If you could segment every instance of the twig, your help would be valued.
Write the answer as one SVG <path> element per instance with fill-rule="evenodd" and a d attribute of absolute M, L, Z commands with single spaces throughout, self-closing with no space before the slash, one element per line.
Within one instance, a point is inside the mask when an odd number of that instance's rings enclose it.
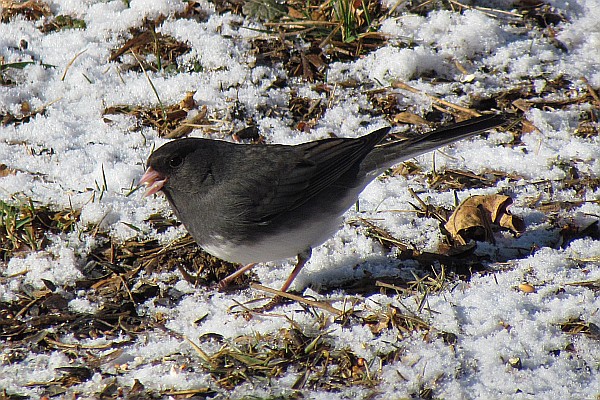
<path fill-rule="evenodd" d="M 425 0 L 425 1 L 417 5 L 412 7 L 410 10 L 411 11 L 416 10 L 416 9 L 424 7 L 430 3 L 434 2 L 432 1 L 434 0 Z"/>
<path fill-rule="evenodd" d="M 0 283 L 4 283 L 13 278 L 26 275 L 29 271 L 28 269 L 25 269 L 21 271 L 4 277 L 0 277 Z"/>
<path fill-rule="evenodd" d="M 491 181 L 483 177 L 467 171 L 463 171 L 452 169 L 446 169 L 446 173 L 453 174 L 466 177 L 472 179 L 478 180 L 487 185 L 491 185 L 494 183 Z"/>
<path fill-rule="evenodd" d="M 208 364 L 213 368 L 217 368 L 214 362 L 209 355 L 200 348 L 200 346 L 196 344 L 186 336 L 182 335 L 183 339 L 189 343 L 194 349 L 198 354 L 202 360 Z"/>
<path fill-rule="evenodd" d="M 473 10 L 477 10 L 482 12 L 488 16 L 493 17 L 497 17 L 496 13 L 499 14 L 503 14 L 522 18 L 524 15 L 508 11 L 487 7 L 475 6 L 467 5 L 459 2 L 455 0 L 449 0 L 449 3 L 456 5 L 463 8 Z"/>
<path fill-rule="evenodd" d="M 203 361 L 213 368 L 217 367 L 214 362 L 209 355 L 196 344 L 186 336 L 167 327 L 163 323 L 154 322 L 153 326 L 160 329 L 168 335 L 179 340 L 183 339 L 189 343 L 194 349 L 198 354 Z"/>
<path fill-rule="evenodd" d="M 198 113 L 190 118 L 183 120 L 179 126 L 168 133 L 163 137 L 170 139 L 180 138 L 187 135 L 192 132 L 197 125 L 204 120 L 207 114 L 207 108 L 205 104 L 199 111 Z"/>
<path fill-rule="evenodd" d="M 118 275 L 119 280 L 120 279 L 123 286 L 133 304 L 136 304 L 135 300 L 130 290 L 127 285 L 127 283 L 123 277 L 122 275 Z"/>
<path fill-rule="evenodd" d="M 333 37 L 339 30 L 341 26 L 337 24 L 327 36 L 324 40 L 319 43 L 319 48 L 324 49 L 329 42 L 331 41 Z"/>
<path fill-rule="evenodd" d="M 400 287 L 396 285 L 391 284 L 380 281 L 375 281 L 375 286 L 394 290 L 399 293 L 409 293 L 412 291 L 408 289 Z"/>
<path fill-rule="evenodd" d="M 343 314 L 343 311 L 337 309 L 330 305 L 326 303 L 312 300 L 285 292 L 274 289 L 255 283 L 251 283 L 250 286 L 251 288 L 269 293 L 292 300 L 325 310 L 333 314 L 340 316 Z"/>
<path fill-rule="evenodd" d="M 600 98 L 598 94 L 592 86 L 590 85 L 588 80 L 584 77 L 582 77 L 583 82 L 586 84 L 587 89 L 589 93 L 594 99 L 596 103 L 597 106 L 600 107 Z"/>
<path fill-rule="evenodd" d="M 389 19 L 395 11 L 402 3 L 406 2 L 406 0 L 398 0 L 390 9 L 387 13 L 384 18 L 387 19 Z"/>
<path fill-rule="evenodd" d="M 337 22 L 323 21 L 312 20 L 310 21 L 300 21 L 280 22 L 264 23 L 265 26 L 270 27 L 295 26 L 295 25 L 302 26 L 334 26 L 339 24 Z"/>
<path fill-rule="evenodd" d="M 25 314 L 26 311 L 34 305 L 34 304 L 43 299 L 42 297 L 36 297 L 20 309 L 19 312 L 16 313 L 13 318 L 14 320 L 18 320 L 21 316 Z"/>
<path fill-rule="evenodd" d="M 364 218 L 358 218 L 357 220 L 361 223 L 374 231 L 370 236 L 377 239 L 381 242 L 387 242 L 398 247 L 401 251 L 405 251 L 409 250 L 408 246 L 396 238 L 387 231 L 368 220 Z"/>
<path fill-rule="evenodd" d="M 66 67 L 64 72 L 61 78 L 61 81 L 65 81 L 64 80 L 69 69 L 77 58 L 81 55 L 87 51 L 87 49 L 85 49 L 75 55 L 69 62 Z"/>
<path fill-rule="evenodd" d="M 210 387 L 206 387 L 204 388 L 193 389 L 179 390 L 167 390 L 161 393 L 164 395 L 170 396 L 177 398 L 183 398 L 198 397 L 192 395 L 200 395 L 212 392 Z M 204 397 L 203 395 L 199 397 Z"/>
<path fill-rule="evenodd" d="M 44 340 L 46 343 L 63 349 L 79 349 L 77 350 L 86 349 L 103 350 L 112 348 L 116 345 L 122 344 L 113 342 L 96 345 L 88 345 L 80 343 L 65 343 L 58 341 L 45 337 Z"/>
<path fill-rule="evenodd" d="M 429 98 L 434 102 L 459 111 L 476 117 L 481 116 L 481 114 L 474 110 L 464 107 L 455 104 L 438 98 L 432 95 L 428 94 L 409 85 L 401 81 L 397 81 L 392 83 L 392 87 L 401 89 L 409 91 L 413 93 L 419 94 L 423 94 Z"/>
<path fill-rule="evenodd" d="M 426 203 L 421 199 L 420 198 L 412 188 L 408 188 L 409 194 L 418 201 L 421 206 L 421 211 L 426 213 L 428 211 L 428 207 Z"/>
<path fill-rule="evenodd" d="M 155 86 L 154 85 L 149 75 L 143 65 L 141 61 L 137 56 L 135 52 L 134 52 L 132 48 L 130 51 L 140 66 L 150 85 L 158 101 L 163 114 L 163 119 L 165 120 L 167 119 L 165 106 L 163 104 Z"/>

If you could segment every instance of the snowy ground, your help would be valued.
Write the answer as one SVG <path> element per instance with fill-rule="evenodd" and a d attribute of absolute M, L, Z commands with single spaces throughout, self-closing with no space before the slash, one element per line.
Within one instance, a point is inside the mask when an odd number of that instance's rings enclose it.
<path fill-rule="evenodd" d="M 0 263 L 1 338 L 0 387 L 11 398 L 57 394 L 89 399 L 114 396 L 167 397 L 189 389 L 198 397 L 315 398 L 441 398 L 588 399 L 600 397 L 600 242 L 596 224 L 600 215 L 600 144 L 598 132 L 600 69 L 600 5 L 596 0 L 548 1 L 547 11 L 557 22 L 545 28 L 523 20 L 512 1 L 480 2 L 496 10 L 431 11 L 424 17 L 400 7 L 382 23 L 380 31 L 390 38 L 387 45 L 356 60 L 331 64 L 326 76 L 328 93 L 296 77 L 284 85 L 275 84 L 287 75 L 280 65 L 257 65 L 250 40 L 266 37 L 257 24 L 232 13 L 218 14 L 210 1 L 198 2 L 206 18 L 176 18 L 186 5 L 177 1 L 55 1 L 48 2 L 52 14 L 84 19 L 87 28 L 41 33 L 42 20 L 31 21 L 19 16 L 0 24 L 0 56 L 3 64 L 36 61 L 22 69 L 4 69 L 0 97 L 0 115 L 22 116 L 30 110 L 46 110 L 21 123 L 7 122 L 0 127 L 0 161 L 10 173 L 0 175 L 0 199 L 10 204 L 26 198 L 54 210 L 77 210 L 82 212 L 72 232 L 48 233 L 48 244 L 40 251 L 13 253 Z M 77 287 L 93 250 L 108 242 L 157 239 L 166 245 L 186 233 L 180 226 L 159 233 L 147 219 L 154 213 L 170 214 L 163 196 L 144 198 L 142 191 L 130 192 L 144 170 L 144 162 L 152 149 L 167 141 L 128 115 L 102 115 L 107 106 L 151 106 L 176 104 L 193 90 L 195 103 L 206 106 L 215 130 L 195 130 L 192 135 L 231 140 L 231 133 L 245 127 L 244 118 L 252 118 L 267 142 L 291 144 L 330 136 L 360 136 L 388 123 L 383 114 L 374 112 L 369 94 L 378 89 L 394 96 L 400 108 L 422 116 L 432 110 L 430 94 L 466 108 L 483 99 L 502 98 L 493 107 L 520 108 L 529 124 L 462 142 L 435 154 L 435 171 L 461 170 L 493 179 L 491 187 L 432 189 L 425 178 L 434 172 L 431 153 L 414 160 L 422 173 L 388 176 L 371 184 L 360 198 L 360 212 L 349 210 L 343 228 L 318 249 L 291 288 L 342 309 L 354 308 L 355 316 L 340 318 L 322 310 L 289 303 L 269 314 L 251 316 L 231 311 L 231 307 L 262 295 L 251 288 L 220 294 L 206 285 L 192 286 L 174 269 L 140 271 L 129 290 L 135 293 L 141 285 L 155 284 L 162 294 L 176 288 L 178 296 L 169 303 L 151 297 L 134 303 L 139 318 L 156 324 L 143 332 L 117 327 L 113 335 L 82 336 L 53 325 L 27 335 L 7 334 L 12 319 L 26 322 L 41 301 L 33 301 L 21 315 L 7 311 L 10 305 L 22 304 L 24 286 L 33 299 L 51 292 L 68 301 L 63 307 L 74 315 L 94 314 L 105 306 L 90 288 Z M 410 187 L 431 206 L 453 209 L 455 196 L 502 193 L 514 198 L 513 212 L 525 220 L 527 230 L 519 237 L 497 232 L 495 244 L 479 243 L 475 253 L 488 269 L 465 280 L 447 279 L 441 289 L 427 292 L 417 284 L 403 292 L 351 294 L 342 283 L 367 277 L 405 276 L 410 269 L 422 276 L 414 260 L 401 261 L 351 220 L 366 217 L 417 251 L 437 252 L 444 240 L 437 220 L 412 213 Z M 186 43 L 191 49 L 179 59 L 180 65 L 201 65 L 200 71 L 173 73 L 122 69 L 123 63 L 107 60 L 131 36 L 128 30 L 165 15 L 157 31 Z M 322 351 L 311 366 L 297 363 L 245 380 L 256 365 L 238 355 L 235 379 L 226 380 L 207 363 L 224 348 L 231 350 L 255 342 L 259 360 L 260 343 L 282 341 L 293 330 Z M 308 133 L 298 131 L 287 107 L 292 96 L 321 100 L 328 108 Z M 280 287 L 290 270 L 292 260 L 257 266 L 255 275 L 264 286 Z M 426 324 L 422 329 L 404 330 L 393 316 L 380 327 L 365 323 L 366 316 L 382 317 L 396 313 L 412 316 Z M 352 375 L 334 385 L 323 381 L 343 368 L 340 354 L 346 354 Z M 419 94 L 391 87 L 398 80 L 418 89 Z M 68 383 L 77 374 L 66 368 L 83 367 L 89 374 Z M 523 282 L 533 286 L 534 292 L 523 291 Z M 132 54 L 121 56 L 135 66 Z"/>

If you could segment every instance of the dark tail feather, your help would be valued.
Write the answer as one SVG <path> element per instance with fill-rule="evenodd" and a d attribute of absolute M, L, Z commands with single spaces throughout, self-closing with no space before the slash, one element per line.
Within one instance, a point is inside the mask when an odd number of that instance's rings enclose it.
<path fill-rule="evenodd" d="M 408 159 L 428 152 L 451 143 L 470 137 L 487 130 L 503 124 L 511 120 L 505 115 L 499 114 L 497 115 L 487 115 L 470 119 L 462 122 L 443 127 L 415 138 L 382 144 L 374 149 L 367 157 L 363 163 L 364 170 L 370 172 L 375 170 L 379 174 L 381 170 Z"/>

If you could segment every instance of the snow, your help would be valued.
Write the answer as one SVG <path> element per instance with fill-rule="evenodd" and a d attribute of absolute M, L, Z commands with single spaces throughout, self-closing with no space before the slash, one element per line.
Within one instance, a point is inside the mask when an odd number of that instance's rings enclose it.
<path fill-rule="evenodd" d="M 194 99 L 223 121 L 222 130 L 209 137 L 230 140 L 229 130 L 244 127 L 232 116 L 237 103 L 254 119 L 267 142 L 292 144 L 330 136 L 358 137 L 386 124 L 382 117 L 372 117 L 366 91 L 335 85 L 353 78 L 371 88 L 386 88 L 398 79 L 424 92 L 464 106 L 471 98 L 492 97 L 510 89 L 529 87 L 542 99 L 553 81 L 564 77 L 570 90 L 552 96 L 577 98 L 587 93 L 587 85 L 600 89 L 600 4 L 596 0 L 548 1 L 566 21 L 554 27 L 554 37 L 540 28 L 517 27 L 507 18 L 494 18 L 481 11 L 431 11 L 426 17 L 408 13 L 401 8 L 383 22 L 380 31 L 389 37 L 389 44 L 352 62 L 331 64 L 326 83 L 336 87 L 331 99 L 318 93 L 308 84 L 290 78 L 301 97 L 320 98 L 330 106 L 310 133 L 297 132 L 286 109 L 291 89 L 271 86 L 285 71 L 278 67 L 256 66 L 248 40 L 260 36 L 257 25 L 233 14 L 216 15 L 212 2 L 198 2 L 208 16 L 205 22 L 171 18 L 186 5 L 178 1 L 91 1 L 54 0 L 49 2 L 52 12 L 84 18 L 88 28 L 41 34 L 38 23 L 16 18 L 0 25 L 0 57 L 4 63 L 34 61 L 52 65 L 50 69 L 38 64 L 3 72 L 18 84 L 0 87 L 0 113 L 20 114 L 23 102 L 47 111 L 25 123 L 0 125 L 0 161 L 18 173 L 0 178 L 0 200 L 28 197 L 53 209 L 81 209 L 77 233 L 50 236 L 50 247 L 0 262 L 0 301 L 13 302 L 24 283 L 41 291 L 45 279 L 72 291 L 65 294 L 71 311 L 94 313 L 102 306 L 74 287 L 86 256 L 99 242 L 86 228 L 92 225 L 118 241 L 134 238 L 158 238 L 164 245 L 185 234 L 182 226 L 157 234 L 146 220 L 152 214 L 170 212 L 164 197 L 143 198 L 142 190 L 126 196 L 144 171 L 144 163 L 151 150 L 166 142 L 151 128 L 137 126 L 133 117 L 111 115 L 107 124 L 101 115 L 105 107 L 123 104 L 149 106 L 159 102 L 144 73 L 120 71 L 118 62 L 108 62 L 111 52 L 125 42 L 128 30 L 160 15 L 169 16 L 157 30 L 187 43 L 193 49 L 179 60 L 184 64 L 199 61 L 203 71 L 173 74 L 147 71 L 163 105 L 177 103 L 190 91 L 195 91 Z M 498 235 L 496 245 L 480 243 L 476 252 L 491 259 L 487 272 L 427 296 L 426 308 L 419 309 L 420 295 L 352 295 L 339 291 L 321 294 L 319 288 L 369 276 L 392 276 L 419 267 L 413 260 L 399 261 L 351 221 L 358 217 L 372 219 L 394 236 L 419 251 L 436 252 L 443 240 L 437 219 L 417 217 L 409 203 L 414 201 L 407 188 L 414 188 L 425 202 L 450 209 L 455 203 L 455 192 L 433 190 L 420 177 L 387 176 L 372 183 L 362 194 L 359 210 L 349 210 L 340 231 L 318 249 L 291 287 L 307 296 L 330 301 L 339 309 L 353 305 L 361 312 L 395 307 L 413 312 L 433 328 L 426 339 L 421 331 L 405 336 L 390 328 L 376 335 L 364 324 L 342 324 L 326 312 L 305 313 L 296 303 L 282 306 L 272 315 L 254 317 L 250 323 L 230 309 L 260 295 L 250 288 L 222 294 L 209 287 L 195 287 L 164 272 L 143 275 L 163 288 L 173 285 L 184 297 L 171 308 L 148 301 L 138 305 L 138 314 L 162 320 L 172 336 L 159 328 L 129 339 L 120 357 L 96 371 L 91 379 L 68 390 L 94 397 L 108 383 L 105 375 L 126 364 L 116 376 L 120 387 L 130 387 L 137 378 L 147 389 L 160 390 L 210 387 L 228 398 L 288 396 L 299 374 L 292 369 L 276 380 L 244 383 L 227 393 L 199 364 L 192 369 L 179 369 L 178 356 L 196 357 L 184 335 L 209 354 L 217 353 L 221 344 L 201 339 L 206 334 L 217 334 L 230 341 L 245 335 L 275 334 L 293 326 L 326 340 L 334 350 L 348 350 L 365 359 L 379 380 L 375 388 L 349 385 L 336 392 L 302 389 L 307 399 L 406 398 L 428 387 L 436 398 L 597 398 L 600 394 L 600 343 L 595 336 L 562 332 L 560 324 L 577 319 L 600 326 L 600 299 L 597 287 L 600 276 L 600 240 L 578 239 L 561 248 L 553 217 L 534 208 L 547 200 L 572 202 L 574 207 L 559 216 L 585 227 L 600 218 L 600 190 L 590 186 L 581 191 L 561 187 L 573 167 L 580 177 L 600 178 L 599 136 L 574 136 L 582 113 L 598 113 L 598 105 L 588 99 L 565 107 L 530 108 L 525 114 L 536 129 L 521 135 L 521 143 L 512 146 L 513 134 L 496 132 L 448 146 L 435 155 L 435 170 L 459 169 L 481 174 L 497 171 L 519 178 L 501 180 L 493 187 L 458 191 L 460 200 L 474 194 L 510 193 L 515 201 L 512 211 L 526 220 L 527 230 L 520 238 Z M 44 391 L 41 386 L 23 386 L 28 382 L 47 382 L 62 376 L 58 368 L 72 363 L 61 349 L 26 355 L 18 362 L 5 362 L 6 348 L 0 360 L 0 390 L 38 398 Z M 254 269 L 263 286 L 281 287 L 292 267 L 292 260 L 261 264 Z M 432 110 L 430 98 L 398 89 L 398 104 L 419 115 Z M 431 153 L 414 159 L 425 173 L 434 171 Z M 398 359 L 383 364 L 383 356 L 400 348 Z M 535 293 L 520 292 L 518 285 L 525 282 L 535 287 Z M 495 6 L 511 12 L 513 2 L 495 1 Z M 444 343 L 443 331 L 457 336 L 455 344 Z M 433 82 L 422 77 L 432 71 L 445 81 Z M 79 344 L 99 345 L 107 342 L 100 338 Z M 73 336 L 61 338 L 64 343 L 79 343 Z M 469 72 L 464 77 L 455 61 Z M 518 369 L 508 362 L 520 358 Z M 596 282 L 596 288 L 576 283 Z M 557 39 L 567 50 L 555 46 Z"/>

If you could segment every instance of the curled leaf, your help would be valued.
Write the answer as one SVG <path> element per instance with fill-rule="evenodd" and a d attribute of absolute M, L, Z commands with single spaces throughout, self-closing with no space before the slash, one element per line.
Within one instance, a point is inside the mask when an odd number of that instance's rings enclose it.
<path fill-rule="evenodd" d="M 506 229 L 516 234 L 523 232 L 525 228 L 523 220 L 513 215 L 508 211 L 508 207 L 512 204 L 512 200 L 509 196 L 501 195 L 477 195 L 464 200 L 456 209 L 449 219 L 445 226 L 451 236 L 461 244 L 466 244 L 469 239 L 482 240 L 494 243 L 493 233 L 493 229 Z"/>

